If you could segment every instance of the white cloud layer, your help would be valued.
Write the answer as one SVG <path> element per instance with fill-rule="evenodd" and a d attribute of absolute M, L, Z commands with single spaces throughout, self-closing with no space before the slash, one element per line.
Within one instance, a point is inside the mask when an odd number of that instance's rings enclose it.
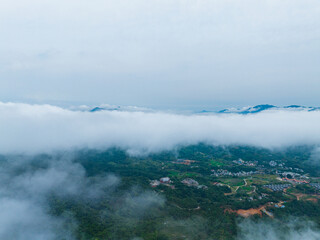
<path fill-rule="evenodd" d="M 320 111 L 311 112 L 277 111 L 266 111 L 258 114 L 244 115 L 229 114 L 223 115 L 219 114 L 213 115 L 187 115 L 159 112 L 126 112 L 112 111 L 90 112 L 72 111 L 49 105 L 34 105 L 14 103 L 0 103 L 0 153 L 4 154 L 11 153 L 26 153 L 30 154 L 60 150 L 71 150 L 85 147 L 103 149 L 115 146 L 127 149 L 131 154 L 154 152 L 164 150 L 170 150 L 180 145 L 193 144 L 204 142 L 211 144 L 243 144 L 271 148 L 307 144 L 320 144 Z"/>
<path fill-rule="evenodd" d="M 78 223 L 74 215 L 71 210 L 63 207 L 58 208 L 64 212 L 58 215 L 54 213 L 57 206 L 53 199 L 64 202 L 72 199 L 79 203 L 92 206 L 102 201 L 113 201 L 117 202 L 117 206 L 112 206 L 111 208 L 101 209 L 101 218 L 106 220 L 110 216 L 119 215 L 118 221 L 115 225 L 135 224 L 146 214 L 153 208 L 161 206 L 165 203 L 165 199 L 161 196 L 151 191 L 145 191 L 137 187 L 123 191 L 121 195 L 115 193 L 121 182 L 120 178 L 112 174 L 106 174 L 89 177 L 81 164 L 73 161 L 73 156 L 68 153 L 62 156 L 52 156 L 49 158 L 44 158 L 34 159 L 33 157 L 19 156 L 7 156 L 0 159 L 0 239 L 29 240 L 70 240 L 79 239 L 74 236 L 78 228 Z M 125 220 L 131 221 L 129 222 L 122 222 Z"/>
<path fill-rule="evenodd" d="M 307 221 L 303 219 L 292 218 L 280 223 L 277 219 L 272 222 L 262 221 L 254 222 L 247 219 L 242 222 L 238 225 L 240 232 L 236 239 L 237 240 L 284 240 L 298 240 L 302 239 L 309 240 L 316 240 L 320 238 L 320 233 L 313 222 Z"/>

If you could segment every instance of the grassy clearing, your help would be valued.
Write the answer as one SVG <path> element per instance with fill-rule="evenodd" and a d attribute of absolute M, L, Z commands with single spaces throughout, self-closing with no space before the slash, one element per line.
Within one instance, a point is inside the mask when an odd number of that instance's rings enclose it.
<path fill-rule="evenodd" d="M 174 171 L 170 171 L 169 177 L 178 177 L 179 173 L 180 172 Z"/>
<path fill-rule="evenodd" d="M 254 175 L 252 178 L 252 184 L 261 185 L 276 183 L 281 183 L 281 181 L 277 180 L 277 176 L 275 175 Z"/>
<path fill-rule="evenodd" d="M 241 189 L 243 191 L 249 192 L 253 191 L 253 188 L 250 186 L 242 186 L 244 187 L 240 187 L 239 190 Z"/>
<path fill-rule="evenodd" d="M 210 165 L 214 167 L 221 167 L 225 165 L 226 164 L 221 161 L 217 160 L 210 160 Z"/>
<path fill-rule="evenodd" d="M 196 177 L 200 174 L 196 173 L 184 173 L 180 175 L 183 177 L 192 177 L 190 178 L 195 177 Z"/>
<path fill-rule="evenodd" d="M 221 179 L 221 182 L 225 184 L 230 185 L 232 187 L 243 186 L 245 184 L 243 180 L 244 179 L 238 178 L 227 178 L 225 179 Z"/>

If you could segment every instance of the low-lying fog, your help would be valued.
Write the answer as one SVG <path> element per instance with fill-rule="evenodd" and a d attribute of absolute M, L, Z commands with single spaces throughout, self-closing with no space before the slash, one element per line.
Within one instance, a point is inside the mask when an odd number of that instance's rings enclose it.
<path fill-rule="evenodd" d="M 0 103 L 0 153 L 35 153 L 50 152 L 56 150 L 72 150 L 86 147 L 102 149 L 115 146 L 127 149 L 130 154 L 140 154 L 172 149 L 179 145 L 195 144 L 199 142 L 204 142 L 210 144 L 235 144 L 250 145 L 271 148 L 277 148 L 286 146 L 310 144 L 315 145 L 320 144 L 320 111 L 309 112 L 305 111 L 267 111 L 257 114 L 243 115 L 233 114 L 185 115 L 161 112 L 133 112 L 107 111 L 93 112 L 72 111 L 51 105 L 35 105 L 12 103 Z"/>

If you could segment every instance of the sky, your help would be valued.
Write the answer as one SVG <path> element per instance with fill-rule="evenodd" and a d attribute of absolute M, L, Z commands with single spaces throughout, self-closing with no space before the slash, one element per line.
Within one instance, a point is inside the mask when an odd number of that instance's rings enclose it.
<path fill-rule="evenodd" d="M 0 17 L 0 101 L 5 102 L 47 103 L 59 105 L 89 104 L 96 105 L 104 103 L 118 105 L 130 105 L 160 109 L 217 109 L 227 107 L 253 105 L 265 103 L 277 105 L 297 104 L 311 106 L 320 106 L 319 98 L 320 80 L 320 2 L 316 0 L 270 0 L 266 1 L 246 0 L 120 0 L 64 0 L 1 0 Z"/>

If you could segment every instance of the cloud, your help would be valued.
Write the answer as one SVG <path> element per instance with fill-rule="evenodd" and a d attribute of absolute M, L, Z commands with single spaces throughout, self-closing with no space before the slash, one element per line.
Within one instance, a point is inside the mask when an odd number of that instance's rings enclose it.
<path fill-rule="evenodd" d="M 84 169 L 78 164 L 74 163 L 69 158 L 62 158 L 34 159 L 29 157 L 15 156 L 9 156 L 1 158 L 0 173 L 0 209 L 1 213 L 0 218 L 0 239 L 30 240 L 29 239 L 41 240 L 45 239 L 50 240 L 62 239 L 71 240 L 75 239 L 73 233 L 77 226 L 75 219 L 71 215 L 66 212 L 60 216 L 55 216 L 50 213 L 50 203 L 49 198 L 52 196 L 63 198 L 68 197 L 74 197 L 81 200 L 94 199 L 99 198 L 100 188 L 94 184 L 90 184 L 89 180 L 85 175 Z M 105 183 L 101 180 L 100 184 Z M 112 181 L 116 186 L 116 182 Z"/>
<path fill-rule="evenodd" d="M 110 197 L 115 204 L 111 204 L 111 210 L 103 210 L 102 218 L 107 220 L 111 218 L 112 219 L 117 219 L 117 222 L 114 227 L 116 228 L 121 227 L 126 227 L 129 232 L 137 227 L 145 217 L 153 217 L 159 215 L 159 208 L 163 207 L 165 203 L 165 197 L 153 191 L 145 190 L 137 186 L 134 186 L 123 194 L 114 198 L 113 196 Z M 116 240 L 120 237 L 114 236 Z"/>
<path fill-rule="evenodd" d="M 247 144 L 265 147 L 287 146 L 297 144 L 315 144 L 320 143 L 319 129 L 316 125 L 320 119 L 320 112 L 269 112 L 253 115 L 244 116 L 236 115 L 208 115 L 204 116 L 194 115 L 182 115 L 163 113 L 125 112 L 109 111 L 94 113 L 69 111 L 55 106 L 19 104 L 8 103 L 0 105 L 1 116 L 0 123 L 1 133 L 0 140 L 1 144 L 0 152 L 4 153 L 13 152 L 27 152 L 27 153 L 87 147 L 94 148 L 106 148 L 114 146 L 126 148 L 131 152 L 150 151 L 157 151 L 171 149 L 180 144 L 191 144 L 203 141 L 214 144 Z"/>
<path fill-rule="evenodd" d="M 158 227 L 160 228 L 160 232 L 162 232 L 167 235 L 172 236 L 177 236 L 182 238 L 186 240 L 192 240 L 203 239 L 210 240 L 215 239 L 214 236 L 210 236 L 207 225 L 207 220 L 199 216 L 194 216 L 183 220 L 173 219 L 175 218 L 166 219 L 162 226 Z"/>
<path fill-rule="evenodd" d="M 313 222 L 303 220 L 303 219 L 292 218 L 281 223 L 279 220 L 274 220 L 270 222 L 263 220 L 259 220 L 257 223 L 247 219 L 243 221 L 238 225 L 240 232 L 236 239 L 239 240 L 252 240 L 250 239 L 259 240 L 298 240 L 302 239 L 313 240 L 320 239 L 320 233 Z"/>
<path fill-rule="evenodd" d="M 14 103 L 0 103 L 0 153 L 4 154 L 11 153 L 25 153 L 29 154 L 67 150 L 73 150 L 83 148 L 106 149 L 110 147 L 119 147 L 127 150 L 132 154 L 147 153 L 173 149 L 180 145 L 193 144 L 204 142 L 217 145 L 240 144 L 271 148 L 310 144 L 320 144 L 320 129 L 317 125 L 320 121 L 320 112 L 267 111 L 262 113 L 244 116 L 235 114 L 225 115 L 187 115 L 159 112 L 135 112 L 103 111 L 94 113 L 68 110 L 50 105 L 34 105 Z"/>
<path fill-rule="evenodd" d="M 119 210 L 119 214 L 126 216 L 126 218 L 133 217 L 140 217 L 147 213 L 146 212 L 146 211 L 154 207 L 161 206 L 163 206 L 165 202 L 164 198 L 154 192 L 149 192 L 141 191 L 143 190 L 138 191 L 135 189 L 133 189 L 124 196 L 124 201 L 123 205 Z"/>
<path fill-rule="evenodd" d="M 0 196 L 0 209 L 1 213 L 0 220 L 0 238 L 3 239 L 30 240 L 29 239 L 41 240 L 45 239 L 48 240 L 54 240 L 58 238 L 63 239 L 69 240 L 73 239 L 70 233 L 64 227 L 64 220 L 59 218 L 55 218 L 48 215 L 42 207 L 36 204 L 28 199 L 21 199 L 7 198 Z"/>
<path fill-rule="evenodd" d="M 159 207 L 163 206 L 165 202 L 164 197 L 152 191 L 147 191 L 136 186 L 126 189 L 120 188 L 120 178 L 111 174 L 92 176 L 87 176 L 85 169 L 75 161 L 72 154 L 66 153 L 61 155 L 22 156 L 12 155 L 2 156 L 0 160 L 0 239 L 31 240 L 55 240 L 59 239 L 72 240 L 77 239 L 79 219 L 75 215 L 79 209 L 98 208 L 97 215 L 101 217 L 96 219 L 98 225 L 116 219 L 113 227 L 118 231 L 112 232 L 114 239 L 118 239 L 117 234 L 122 231 L 132 230 L 144 216 L 150 216 L 158 211 Z M 69 206 L 75 203 L 76 209 Z M 61 202 L 67 205 L 60 206 Z M 107 201 L 108 206 L 104 205 Z"/>
<path fill-rule="evenodd" d="M 319 167 L 320 161 L 320 147 L 315 147 L 317 148 L 314 148 L 312 152 L 311 151 L 311 155 L 310 158 L 308 162 L 312 165 Z"/>
<path fill-rule="evenodd" d="M 62 155 L 40 156 L 33 157 L 12 155 L 8 156 L 2 156 L 0 162 L 0 239 L 31 240 L 55 240 L 59 239 L 74 240 L 78 230 L 78 220 L 74 215 L 74 210 L 65 206 L 61 207 L 58 203 L 62 202 L 76 205 L 78 210 L 82 205 L 86 208 L 101 206 L 98 213 L 101 217 L 101 222 L 108 222 L 111 218 L 117 220 L 113 228 L 123 231 L 122 226 L 127 226 L 125 230 L 134 228 L 144 216 L 155 214 L 158 208 L 164 205 L 165 199 L 160 195 L 152 191 L 147 191 L 135 185 L 129 189 L 119 189 L 120 179 L 112 174 L 93 176 L 87 176 L 85 169 L 78 163 L 74 161 L 74 156 L 67 153 Z M 102 209 L 101 202 L 110 204 Z M 57 210 L 63 213 L 54 214 Z M 115 239 L 118 239 L 115 231 Z"/>

